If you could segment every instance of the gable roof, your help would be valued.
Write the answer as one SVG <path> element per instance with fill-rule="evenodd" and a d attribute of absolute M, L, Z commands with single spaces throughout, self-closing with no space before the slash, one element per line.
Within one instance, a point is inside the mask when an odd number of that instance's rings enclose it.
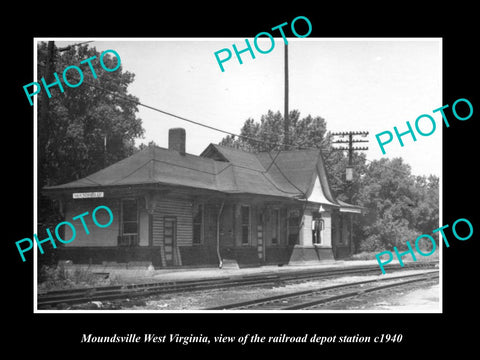
<path fill-rule="evenodd" d="M 314 191 L 321 192 L 321 202 L 330 205 L 339 206 L 331 192 L 322 155 L 320 149 L 294 150 L 286 150 L 267 152 L 252 153 L 230 147 L 210 144 L 201 155 L 211 157 L 218 159 L 223 159 L 233 164 L 238 174 L 243 172 L 244 167 L 253 168 L 263 173 L 265 177 L 271 183 L 281 192 L 287 195 L 293 195 L 296 197 L 309 199 Z M 250 182 L 251 178 L 246 181 Z"/>
<path fill-rule="evenodd" d="M 219 145 L 211 144 L 198 156 L 181 153 L 156 146 L 149 146 L 127 158 L 122 160 L 84 178 L 60 185 L 45 187 L 46 191 L 82 189 L 105 187 L 112 187 L 124 185 L 162 184 L 218 191 L 231 194 L 253 194 L 302 199 L 308 199 L 316 187 L 322 194 L 322 202 L 339 207 L 330 190 L 322 157 L 319 149 L 263 152 L 254 153 Z"/>
<path fill-rule="evenodd" d="M 268 152 L 253 153 L 230 147 L 213 144 L 210 144 L 200 156 L 218 159 L 222 159 L 231 165 L 238 192 L 242 192 L 249 193 L 253 190 L 261 190 L 259 193 L 271 195 L 292 197 L 297 198 L 305 198 L 312 181 L 319 152 L 315 150 L 289 151 L 284 151 L 272 154 Z"/>

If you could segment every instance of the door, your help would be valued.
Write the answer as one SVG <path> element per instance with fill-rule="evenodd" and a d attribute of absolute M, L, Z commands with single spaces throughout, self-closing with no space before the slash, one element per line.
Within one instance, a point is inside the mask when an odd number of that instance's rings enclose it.
<path fill-rule="evenodd" d="M 324 220 L 319 216 L 314 216 L 312 220 L 312 243 L 315 244 L 322 244 L 323 233 L 324 227 Z"/>
<path fill-rule="evenodd" d="M 176 241 L 176 218 L 170 217 L 164 217 L 164 252 L 165 256 L 166 266 L 171 266 L 176 265 L 175 257 Z"/>

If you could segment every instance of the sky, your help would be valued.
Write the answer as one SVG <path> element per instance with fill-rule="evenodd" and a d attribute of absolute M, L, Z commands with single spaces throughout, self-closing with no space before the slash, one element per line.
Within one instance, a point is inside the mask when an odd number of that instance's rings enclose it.
<path fill-rule="evenodd" d="M 442 157 L 442 124 L 441 115 L 432 111 L 442 106 L 442 43 L 440 38 L 288 38 L 289 84 L 289 110 L 300 110 L 300 116 L 319 116 L 325 118 L 328 131 L 369 131 L 368 142 L 358 144 L 370 147 L 365 156 L 371 161 L 386 157 L 402 157 L 411 167 L 414 175 L 441 175 Z M 235 43 L 240 51 L 246 47 L 245 38 L 207 38 L 201 39 L 167 38 L 145 39 L 63 38 L 53 39 L 58 47 L 80 42 L 94 40 L 89 45 L 101 52 L 112 48 L 121 56 L 122 70 L 135 73 L 135 79 L 128 89 L 142 103 L 180 116 L 234 133 L 239 133 L 244 121 L 251 117 L 257 121 L 270 110 L 284 112 L 284 40 L 279 36 L 272 51 L 266 54 L 259 53 L 253 46 L 253 39 L 249 39 L 255 55 L 254 60 L 248 52 L 241 54 L 243 65 L 238 62 L 232 48 Z M 142 119 L 145 135 L 137 144 L 153 141 L 159 146 L 168 147 L 168 128 L 183 126 L 186 130 L 186 152 L 198 155 L 211 143 L 218 143 L 225 134 L 191 124 L 139 105 L 138 117 Z M 416 135 L 416 142 L 408 134 L 402 137 L 404 144 L 402 148 L 396 138 L 385 147 L 386 155 L 382 153 L 374 135 L 384 131 L 392 132 L 395 125 L 401 133 L 407 130 L 407 120 L 415 129 L 415 121 L 421 114 L 428 114 L 436 120 L 436 131 L 430 136 Z M 221 71 L 213 53 L 225 48 L 231 49 L 232 58 L 223 64 L 225 71 Z M 425 134 L 433 128 L 425 117 L 418 124 Z M 270 47 L 270 40 L 260 38 L 259 47 L 264 50 Z"/>

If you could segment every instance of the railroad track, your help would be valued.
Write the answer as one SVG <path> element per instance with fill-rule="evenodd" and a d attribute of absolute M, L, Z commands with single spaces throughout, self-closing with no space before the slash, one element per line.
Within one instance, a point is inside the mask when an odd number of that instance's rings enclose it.
<path fill-rule="evenodd" d="M 339 269 L 312 269 L 293 272 L 271 272 L 262 274 L 190 280 L 174 281 L 168 281 L 149 283 L 70 289 L 52 291 L 38 295 L 37 303 L 38 309 L 46 309 L 62 305 L 70 305 L 98 301 L 105 301 L 174 293 L 199 291 L 244 286 L 258 286 L 286 282 L 298 282 L 331 277 L 374 273 L 379 275 L 380 271 L 377 264 Z M 398 264 L 384 267 L 388 270 L 393 271 L 405 269 L 431 268 L 437 266 L 436 262 L 410 264 L 402 268 Z"/>
<path fill-rule="evenodd" d="M 333 302 L 361 296 L 368 293 L 384 290 L 390 288 L 399 287 L 418 282 L 428 282 L 439 278 L 438 271 L 430 271 L 417 274 L 398 276 L 381 279 L 373 279 L 355 282 L 318 288 L 309 290 L 299 291 L 246 301 L 222 305 L 205 309 L 204 310 L 287 310 L 317 309 L 326 304 Z"/>

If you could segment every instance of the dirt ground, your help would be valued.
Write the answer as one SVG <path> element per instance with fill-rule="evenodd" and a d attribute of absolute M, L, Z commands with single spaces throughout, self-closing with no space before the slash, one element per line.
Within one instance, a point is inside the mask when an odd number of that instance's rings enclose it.
<path fill-rule="evenodd" d="M 377 274 L 368 276 L 349 276 L 333 279 L 309 281 L 289 284 L 281 283 L 264 286 L 244 287 L 203 291 L 181 294 L 173 294 L 154 296 L 145 299 L 131 300 L 124 300 L 120 303 L 116 303 L 114 308 L 123 310 L 142 311 L 165 311 L 200 310 L 215 306 L 302 290 L 376 278 Z M 412 283 L 406 288 L 384 290 L 380 292 L 366 294 L 358 298 L 349 299 L 329 304 L 314 310 L 366 312 L 376 311 L 383 312 L 439 312 L 440 289 L 438 283 L 433 282 L 429 285 Z M 412 270 L 410 271 L 403 271 L 401 275 L 414 274 L 420 270 Z M 387 275 L 380 275 L 382 278 L 400 276 L 394 273 Z M 109 304 L 102 304 L 102 308 L 108 308 Z"/>
<path fill-rule="evenodd" d="M 382 310 L 394 312 L 440 312 L 440 291 L 439 284 L 434 284 L 425 288 L 421 288 L 413 290 L 405 291 L 382 298 L 372 302 L 371 307 L 376 310 Z"/>

